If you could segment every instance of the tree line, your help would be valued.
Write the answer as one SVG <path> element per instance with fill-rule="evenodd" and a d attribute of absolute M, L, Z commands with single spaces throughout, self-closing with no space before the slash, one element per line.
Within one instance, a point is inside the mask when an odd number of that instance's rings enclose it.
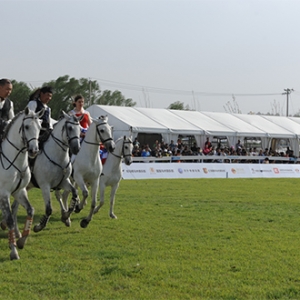
<path fill-rule="evenodd" d="M 43 83 L 41 86 L 50 85 L 53 89 L 53 95 L 49 105 L 51 108 L 52 114 L 52 118 L 57 119 L 60 115 L 61 110 L 67 112 L 73 109 L 73 97 L 80 93 L 85 99 L 85 106 L 89 106 L 93 104 L 124 106 L 134 107 L 137 104 L 130 98 L 125 98 L 119 90 L 112 91 L 108 90 L 101 91 L 100 87 L 97 81 L 94 81 L 84 78 L 77 79 L 66 75 L 51 81 Z M 13 88 L 10 98 L 13 101 L 15 114 L 23 110 L 27 105 L 30 95 L 37 89 L 32 89 L 24 82 L 19 82 L 15 80 L 12 80 Z"/>

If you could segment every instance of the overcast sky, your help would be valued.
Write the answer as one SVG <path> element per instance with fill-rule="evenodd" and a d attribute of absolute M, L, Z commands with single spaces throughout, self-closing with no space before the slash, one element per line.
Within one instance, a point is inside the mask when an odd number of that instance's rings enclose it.
<path fill-rule="evenodd" d="M 172 103 L 179 101 L 195 110 L 224 112 L 236 103 L 242 113 L 257 112 L 277 112 L 286 116 L 287 98 L 284 89 L 294 89 L 289 98 L 289 114 L 299 113 L 300 107 L 300 40 L 298 33 L 300 26 L 300 1 L 296 0 L 200 0 L 196 1 L 182 0 L 110 0 L 54 1 L 46 0 L 30 1 L 0 0 L 1 10 L 1 78 L 5 77 L 30 84 L 34 87 L 38 87 L 44 82 L 66 75 L 77 78 L 88 78 L 98 81 L 102 90 L 119 90 L 127 98 L 132 98 L 139 107 L 166 108 Z"/>

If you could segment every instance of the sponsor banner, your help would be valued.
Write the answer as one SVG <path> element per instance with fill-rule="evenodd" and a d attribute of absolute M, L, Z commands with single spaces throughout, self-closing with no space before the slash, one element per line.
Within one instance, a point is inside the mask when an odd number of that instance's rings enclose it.
<path fill-rule="evenodd" d="M 234 164 L 212 163 L 132 163 L 129 167 L 122 163 L 123 179 L 154 179 L 167 178 L 171 179 L 186 178 L 290 178 L 296 178 L 300 177 L 300 165 L 296 164 Z"/>

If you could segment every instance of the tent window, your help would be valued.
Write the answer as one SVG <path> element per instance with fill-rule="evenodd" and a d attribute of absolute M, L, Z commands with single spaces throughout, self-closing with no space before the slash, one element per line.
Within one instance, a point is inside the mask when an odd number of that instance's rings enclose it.
<path fill-rule="evenodd" d="M 149 133 L 138 133 L 138 140 L 141 146 L 148 144 L 149 144 L 150 148 L 152 147 L 152 146 L 155 142 L 157 139 L 160 143 L 162 141 L 162 137 L 161 134 Z"/>
<path fill-rule="evenodd" d="M 251 148 L 262 149 L 262 143 L 260 138 L 255 138 L 251 137 L 249 138 L 245 138 L 244 141 L 244 146 L 247 151 L 249 151 Z"/>
<path fill-rule="evenodd" d="M 178 138 L 181 139 L 181 140 L 184 145 L 188 145 L 188 146 L 190 149 L 193 145 L 195 141 L 197 145 L 197 143 L 194 136 L 189 136 L 179 135 Z M 175 143 L 178 141 L 174 141 Z"/>
<path fill-rule="evenodd" d="M 288 139 L 274 139 L 276 138 L 272 139 L 271 147 L 277 152 L 279 153 L 281 152 L 286 153 L 287 149 L 287 147 L 290 147 L 290 144 Z"/>
<path fill-rule="evenodd" d="M 228 142 L 227 137 L 222 137 L 214 136 L 212 140 L 211 141 L 213 147 L 215 147 L 215 149 L 220 148 L 224 148 L 228 147 Z"/>

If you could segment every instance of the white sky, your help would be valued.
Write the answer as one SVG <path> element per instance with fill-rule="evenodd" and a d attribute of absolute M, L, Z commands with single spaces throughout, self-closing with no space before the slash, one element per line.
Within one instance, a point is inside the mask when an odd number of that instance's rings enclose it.
<path fill-rule="evenodd" d="M 196 110 L 225 112 L 228 101 L 233 105 L 233 94 L 240 110 L 244 113 L 255 112 L 278 112 L 282 115 L 286 114 L 286 95 L 282 95 L 287 88 L 295 90 L 290 95 L 289 114 L 299 113 L 300 107 L 300 39 L 297 34 L 300 27 L 300 1 L 296 0 L 194 0 L 136 0 L 54 1 L 46 0 L 30 1 L 0 0 L 1 21 L 2 25 L 0 51 L 1 55 L 0 78 L 5 77 L 28 83 L 37 88 L 44 82 L 66 75 L 77 78 L 90 78 L 99 82 L 101 89 L 118 90 L 127 98 L 132 98 L 141 107 L 166 108 L 175 101 L 183 102 L 191 108 Z"/>

